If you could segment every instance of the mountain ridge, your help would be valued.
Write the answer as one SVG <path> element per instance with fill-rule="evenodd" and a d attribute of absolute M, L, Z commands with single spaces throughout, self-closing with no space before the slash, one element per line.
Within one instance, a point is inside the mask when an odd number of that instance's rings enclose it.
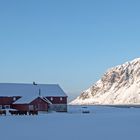
<path fill-rule="evenodd" d="M 99 104 L 104 104 L 108 105 L 121 104 L 140 104 L 140 58 L 136 58 L 136 59 L 127 62 L 121 65 L 115 66 L 117 67 L 113 67 L 107 70 L 101 78 L 100 80 L 99 80 L 93 85 L 88 89 L 82 92 L 80 96 L 79 96 L 69 104 L 73 104 L 79 105 L 84 104 L 88 105 Z"/>

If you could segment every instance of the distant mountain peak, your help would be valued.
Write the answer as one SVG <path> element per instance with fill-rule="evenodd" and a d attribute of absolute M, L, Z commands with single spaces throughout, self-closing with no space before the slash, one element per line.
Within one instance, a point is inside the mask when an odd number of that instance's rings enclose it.
<path fill-rule="evenodd" d="M 140 104 L 140 58 L 137 58 L 133 60 L 109 69 L 107 71 L 101 78 L 101 79 L 88 89 L 82 92 L 80 96 L 79 96 L 69 104 L 86 104 L 90 105 L 95 104 Z"/>

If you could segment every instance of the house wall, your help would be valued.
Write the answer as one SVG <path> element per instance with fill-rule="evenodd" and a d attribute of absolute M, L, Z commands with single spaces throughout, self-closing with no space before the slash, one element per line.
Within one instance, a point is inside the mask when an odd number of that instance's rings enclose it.
<path fill-rule="evenodd" d="M 50 112 L 51 111 L 62 112 L 67 112 L 67 104 L 51 104 L 49 107 Z"/>
<path fill-rule="evenodd" d="M 22 98 L 20 96 L 17 96 L 13 97 L 0 97 L 0 105 L 9 105 L 16 101 L 17 99 Z"/>
<path fill-rule="evenodd" d="M 65 104 L 53 104 L 49 105 L 45 103 L 41 102 L 39 102 L 36 100 L 34 101 L 30 104 L 13 104 L 12 103 L 11 108 L 14 109 L 22 111 L 29 111 L 33 110 L 42 111 L 49 111 L 47 110 L 51 111 L 62 112 L 67 112 L 67 105 Z"/>
<path fill-rule="evenodd" d="M 63 112 L 67 112 L 67 97 L 46 97 L 52 104 L 49 105 L 49 109 L 50 111 Z"/>
<path fill-rule="evenodd" d="M 12 103 L 11 108 L 14 109 L 21 111 L 29 111 L 29 105 L 27 104 L 13 104 Z"/>
<path fill-rule="evenodd" d="M 67 104 L 67 97 L 45 97 L 53 104 Z"/>
<path fill-rule="evenodd" d="M 13 104 L 12 103 L 11 108 L 16 109 L 22 111 L 36 110 L 39 111 L 49 111 L 47 110 L 52 111 L 63 112 L 67 112 L 67 99 L 66 97 L 62 97 L 60 100 L 60 97 L 53 97 L 53 99 L 52 101 L 52 97 L 49 97 L 48 100 L 50 99 L 50 102 L 52 102 L 52 104 L 50 104 L 43 100 L 39 97 L 35 99 L 28 104 Z"/>
<path fill-rule="evenodd" d="M 67 97 L 45 97 L 53 104 L 50 104 L 45 101 L 39 97 L 35 99 L 28 104 L 24 103 L 26 104 L 19 104 L 21 103 L 15 104 L 13 104 L 14 102 L 20 98 L 22 97 L 18 96 L 15 96 L 17 97 L 12 96 L 14 97 L 0 97 L 0 105 L 2 108 L 6 106 L 4 105 L 9 105 L 10 108 L 19 110 L 20 111 L 29 111 L 33 110 L 42 111 L 48 111 L 48 110 L 60 112 L 67 112 Z"/>
<path fill-rule="evenodd" d="M 39 97 L 37 98 L 30 103 L 30 105 L 34 105 L 35 110 L 40 111 L 48 111 L 48 103 L 44 101 L 40 98 Z"/>

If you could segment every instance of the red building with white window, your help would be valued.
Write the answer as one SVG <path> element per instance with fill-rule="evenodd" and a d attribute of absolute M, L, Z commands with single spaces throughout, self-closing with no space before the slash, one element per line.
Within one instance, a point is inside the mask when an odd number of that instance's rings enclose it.
<path fill-rule="evenodd" d="M 0 83 L 0 107 L 3 108 L 10 108 L 22 111 L 29 111 L 33 110 L 38 111 L 52 111 L 63 112 L 67 112 L 67 96 L 60 86 L 57 84 L 34 84 L 36 83 L 30 84 L 25 84 L 7 83 Z"/>

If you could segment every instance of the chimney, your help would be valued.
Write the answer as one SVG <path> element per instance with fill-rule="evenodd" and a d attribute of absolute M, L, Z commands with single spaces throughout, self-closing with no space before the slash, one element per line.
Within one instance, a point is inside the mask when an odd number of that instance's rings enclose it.
<path fill-rule="evenodd" d="M 38 85 L 34 82 L 36 81 L 33 81 L 33 85 Z"/>

